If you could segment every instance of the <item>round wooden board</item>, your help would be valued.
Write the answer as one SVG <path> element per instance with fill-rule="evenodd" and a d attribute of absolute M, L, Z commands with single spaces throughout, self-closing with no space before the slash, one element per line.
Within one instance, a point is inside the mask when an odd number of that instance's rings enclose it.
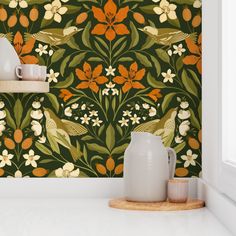
<path fill-rule="evenodd" d="M 201 208 L 205 205 L 204 201 L 200 200 L 189 200 L 185 203 L 171 203 L 167 201 L 165 202 L 155 202 L 151 203 L 137 202 L 132 202 L 121 198 L 119 199 L 114 199 L 109 201 L 109 206 L 113 208 L 129 210 L 133 210 L 152 211 L 176 211 L 189 210 Z"/>

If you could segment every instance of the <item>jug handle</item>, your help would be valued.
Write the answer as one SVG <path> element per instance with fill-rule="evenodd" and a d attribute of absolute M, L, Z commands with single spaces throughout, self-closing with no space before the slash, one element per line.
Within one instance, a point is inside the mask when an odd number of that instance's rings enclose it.
<path fill-rule="evenodd" d="M 169 171 L 169 178 L 172 179 L 174 178 L 176 163 L 176 154 L 175 150 L 171 148 L 167 148 L 168 155 Z"/>

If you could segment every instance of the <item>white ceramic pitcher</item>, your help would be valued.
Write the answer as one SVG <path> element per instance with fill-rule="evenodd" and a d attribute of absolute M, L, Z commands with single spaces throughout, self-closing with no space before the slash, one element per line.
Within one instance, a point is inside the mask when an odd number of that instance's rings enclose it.
<path fill-rule="evenodd" d="M 0 38 L 0 80 L 18 80 L 15 71 L 16 66 L 20 65 L 20 61 L 18 56 L 14 48 L 6 38 Z"/>
<path fill-rule="evenodd" d="M 165 201 L 167 197 L 167 181 L 174 177 L 175 168 L 176 162 L 176 154 L 174 150 L 170 148 L 165 148 L 163 144 L 160 136 L 156 136 L 150 133 L 144 132 L 131 132 L 131 142 L 125 152 L 124 161 L 124 172 L 125 192 L 125 196 L 126 200 L 134 201 L 147 202 Z"/>

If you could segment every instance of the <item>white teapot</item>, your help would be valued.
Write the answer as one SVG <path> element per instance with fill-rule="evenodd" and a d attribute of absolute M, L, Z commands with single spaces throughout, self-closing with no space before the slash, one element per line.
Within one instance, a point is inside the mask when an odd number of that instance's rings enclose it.
<path fill-rule="evenodd" d="M 156 136 L 150 133 L 144 132 L 131 132 L 131 142 L 125 152 L 124 159 L 124 174 L 125 192 L 125 196 L 126 200 L 132 201 L 147 202 L 152 202 L 165 201 L 167 198 L 167 184 L 168 180 L 174 177 L 176 161 L 176 154 L 174 150 L 170 148 L 165 148 L 163 144 L 160 136 Z"/>

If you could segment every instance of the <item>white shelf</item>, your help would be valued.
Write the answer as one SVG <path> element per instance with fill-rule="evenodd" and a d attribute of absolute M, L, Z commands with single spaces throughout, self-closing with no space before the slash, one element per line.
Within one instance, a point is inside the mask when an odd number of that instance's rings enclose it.
<path fill-rule="evenodd" d="M 0 93 L 48 93 L 49 91 L 49 84 L 48 82 L 36 81 L 0 81 Z"/>

